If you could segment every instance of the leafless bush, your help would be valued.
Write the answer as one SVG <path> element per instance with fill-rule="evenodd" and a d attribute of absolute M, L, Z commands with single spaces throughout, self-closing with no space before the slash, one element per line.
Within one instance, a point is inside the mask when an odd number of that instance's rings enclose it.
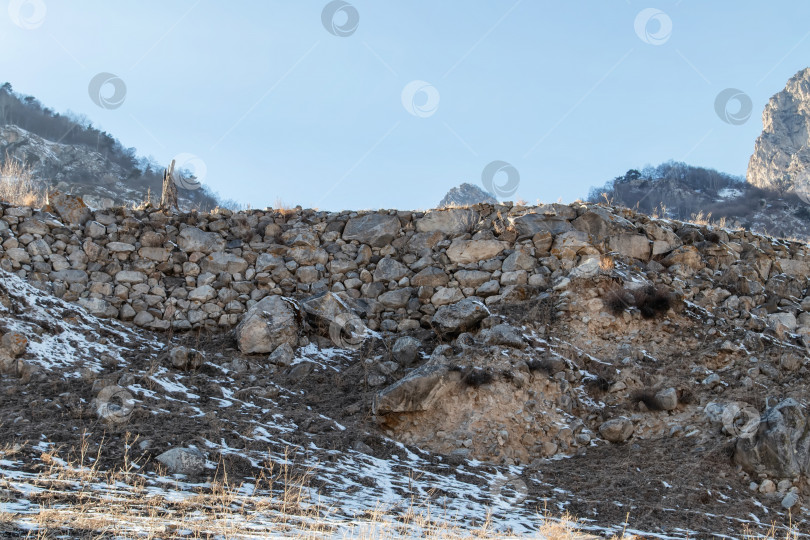
<path fill-rule="evenodd" d="M 666 313 L 672 305 L 672 293 L 663 286 L 648 285 L 639 289 L 629 290 L 625 288 L 618 288 L 608 291 L 603 300 L 609 312 L 615 316 L 619 315 L 627 309 L 634 307 L 638 308 L 644 318 L 652 318 L 660 314 Z"/>
<path fill-rule="evenodd" d="M 475 388 L 477 388 L 483 385 L 491 383 L 494 379 L 493 375 L 490 371 L 479 368 L 472 368 L 463 376 L 462 381 L 468 386 Z"/>

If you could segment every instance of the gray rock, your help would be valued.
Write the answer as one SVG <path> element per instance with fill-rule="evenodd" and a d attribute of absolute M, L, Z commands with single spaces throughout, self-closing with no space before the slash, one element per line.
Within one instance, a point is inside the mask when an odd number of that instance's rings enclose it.
<path fill-rule="evenodd" d="M 290 378 L 296 381 L 301 381 L 314 371 L 315 365 L 313 362 L 305 361 L 297 364 L 289 370 L 289 376 Z"/>
<path fill-rule="evenodd" d="M 418 356 L 418 350 L 422 347 L 422 343 L 416 338 L 408 336 L 398 338 L 392 349 L 392 354 L 395 360 L 401 365 L 406 367 L 412 365 L 416 360 Z"/>
<path fill-rule="evenodd" d="M 90 210 L 83 201 L 81 197 L 79 197 L 57 191 L 51 191 L 48 195 L 48 207 L 67 223 L 72 224 L 85 224 L 92 216 Z"/>
<path fill-rule="evenodd" d="M 135 246 L 129 243 L 119 242 L 107 242 L 106 247 L 109 251 L 114 253 L 123 252 L 135 252 Z"/>
<path fill-rule="evenodd" d="M 168 357 L 173 367 L 177 369 L 190 370 L 197 369 L 203 365 L 204 361 L 204 354 L 194 349 L 190 349 L 184 346 L 177 346 L 170 349 Z"/>
<path fill-rule="evenodd" d="M 677 389 L 670 387 L 657 392 L 655 396 L 655 401 L 662 410 L 666 410 L 668 411 L 676 409 L 678 405 L 678 398 Z"/>
<path fill-rule="evenodd" d="M 522 349 L 526 348 L 526 343 L 518 329 L 508 324 L 503 323 L 494 326 L 486 331 L 487 333 L 484 342 L 488 345 L 501 345 L 513 348 Z"/>
<path fill-rule="evenodd" d="M 13 331 L 4 334 L 0 343 L 2 347 L 12 358 L 16 358 L 22 355 L 26 350 L 28 343 L 28 339 L 20 332 Z"/>
<path fill-rule="evenodd" d="M 438 231 L 450 235 L 473 231 L 480 218 L 478 212 L 474 210 L 466 208 L 452 208 L 450 209 L 432 210 L 427 212 L 422 218 L 415 221 L 415 225 L 417 232 L 429 232 Z"/>
<path fill-rule="evenodd" d="M 221 272 L 227 272 L 231 274 L 242 273 L 248 268 L 248 264 L 246 260 L 233 254 L 219 251 L 208 255 L 200 260 L 199 265 L 203 271 L 218 274 Z"/>
<path fill-rule="evenodd" d="M 472 329 L 482 320 L 491 314 L 483 303 L 479 300 L 471 298 L 467 298 L 457 303 L 440 307 L 433 316 L 432 323 L 440 333 L 447 334 L 451 334 L 468 331 Z"/>
<path fill-rule="evenodd" d="M 649 260 L 651 255 L 651 244 L 648 238 L 644 235 L 632 234 L 620 234 L 609 238 L 608 244 L 610 250 L 618 253 L 627 257 L 638 259 L 644 261 Z"/>
<path fill-rule="evenodd" d="M 257 256 L 255 266 L 256 272 L 263 272 L 272 271 L 285 265 L 284 259 L 280 256 L 268 253 L 262 253 Z"/>
<path fill-rule="evenodd" d="M 173 448 L 159 455 L 156 459 L 167 468 L 170 473 L 192 476 L 200 475 L 204 471 L 206 461 L 205 457 L 199 450 L 191 448 Z"/>
<path fill-rule="evenodd" d="M 189 253 L 194 252 L 209 253 L 218 251 L 222 251 L 225 247 L 225 240 L 218 233 L 212 232 L 206 232 L 194 227 L 187 227 L 180 232 L 178 236 L 178 247 L 183 251 Z"/>
<path fill-rule="evenodd" d="M 430 301 L 435 306 L 440 306 L 455 303 L 465 298 L 460 289 L 453 287 L 439 287 L 431 297 Z"/>
<path fill-rule="evenodd" d="M 606 238 L 610 235 L 626 232 L 633 232 L 635 228 L 632 223 L 625 219 L 611 213 L 609 209 L 600 207 L 594 207 L 575 219 L 571 222 L 572 226 L 576 229 L 587 233 L 591 236 L 594 242 L 598 242 Z"/>
<path fill-rule="evenodd" d="M 388 244 L 398 235 L 400 228 L 400 220 L 395 216 L 370 213 L 364 215 L 349 219 L 344 229 L 342 237 L 346 241 L 358 240 L 361 243 L 370 245 L 374 247 L 382 247 Z"/>
<path fill-rule="evenodd" d="M 377 299 L 380 303 L 389 308 L 394 309 L 405 307 L 410 299 L 413 295 L 415 289 L 408 287 L 386 292 L 380 295 Z"/>
<path fill-rule="evenodd" d="M 76 269 L 66 269 L 50 273 L 50 279 L 53 281 L 63 281 L 70 284 L 75 283 L 87 283 L 88 279 L 88 275 L 85 271 Z"/>
<path fill-rule="evenodd" d="M 85 308 L 91 314 L 98 317 L 112 317 L 118 314 L 118 310 L 105 300 L 101 298 L 80 298 L 77 303 Z"/>
<path fill-rule="evenodd" d="M 432 266 L 428 266 L 422 270 L 410 279 L 410 284 L 415 287 L 419 287 L 423 286 L 430 287 L 437 287 L 446 285 L 449 281 L 449 277 L 447 275 L 442 269 Z"/>
<path fill-rule="evenodd" d="M 147 280 L 147 276 L 142 272 L 127 270 L 123 270 L 116 273 L 115 277 L 115 281 L 118 283 L 133 284 L 142 283 Z"/>
<path fill-rule="evenodd" d="M 96 221 L 88 221 L 85 226 L 85 235 L 91 238 L 98 238 L 102 237 L 106 235 L 106 227 L 100 223 Z"/>
<path fill-rule="evenodd" d="M 297 246 L 290 249 L 288 253 L 291 258 L 298 264 L 304 266 L 325 265 L 328 261 L 328 254 L 323 248 L 315 248 L 304 246 Z"/>
<path fill-rule="evenodd" d="M 392 281 L 398 281 L 409 273 L 408 268 L 397 260 L 390 257 L 385 257 L 379 261 L 373 275 L 375 281 L 381 281 L 385 282 Z"/>
<path fill-rule="evenodd" d="M 477 262 L 495 257 L 509 245 L 505 242 L 492 239 L 488 240 L 469 240 L 455 239 L 447 249 L 446 254 L 453 263 L 462 264 L 467 264 Z"/>
<path fill-rule="evenodd" d="M 217 291 L 210 285 L 204 285 L 193 289 L 189 292 L 187 297 L 189 301 L 195 301 L 203 303 L 208 301 L 212 299 L 217 296 Z"/>
<path fill-rule="evenodd" d="M 270 353 L 283 343 L 293 346 L 297 345 L 299 330 L 299 316 L 296 302 L 275 294 L 264 298 L 253 306 L 245 315 L 235 330 L 237 343 L 240 351 L 246 354 L 259 353 Z"/>
<path fill-rule="evenodd" d="M 799 497 L 798 493 L 791 491 L 786 494 L 783 498 L 781 502 L 782 507 L 787 510 L 792 508 L 799 502 Z"/>
<path fill-rule="evenodd" d="M 475 288 L 488 281 L 491 279 L 491 274 L 488 272 L 477 270 L 459 270 L 454 275 L 455 280 L 457 281 L 462 288 L 469 287 Z"/>
<path fill-rule="evenodd" d="M 519 237 L 532 237 L 538 233 L 545 232 L 555 235 L 573 230 L 571 223 L 564 217 L 553 215 L 547 216 L 541 213 L 529 213 L 514 219 L 513 224 L 517 232 Z"/>
<path fill-rule="evenodd" d="M 443 364 L 431 362 L 415 370 L 395 383 L 378 393 L 375 397 L 372 408 L 373 414 L 385 414 L 389 413 L 422 411 L 429 410 L 447 391 L 450 384 L 448 367 Z"/>
<path fill-rule="evenodd" d="M 368 375 L 366 380 L 367 384 L 372 387 L 376 387 L 381 386 L 385 384 L 387 380 L 384 374 L 377 373 L 372 373 Z"/>
<path fill-rule="evenodd" d="M 160 247 L 141 247 L 138 251 L 139 256 L 146 259 L 159 262 L 163 262 L 167 261 L 171 253 L 169 249 Z"/>
<path fill-rule="evenodd" d="M 610 442 L 617 443 L 625 442 L 634 433 L 634 424 L 629 418 L 622 416 L 607 421 L 601 424 L 599 428 L 599 431 L 603 438 L 604 438 Z"/>
<path fill-rule="evenodd" d="M 502 268 L 502 272 L 506 273 L 521 270 L 529 271 L 534 270 L 537 264 L 536 258 L 520 250 L 516 250 L 503 261 Z"/>
<path fill-rule="evenodd" d="M 144 327 L 152 323 L 155 318 L 152 314 L 147 311 L 141 311 L 134 315 L 133 323 L 140 327 Z"/>
<path fill-rule="evenodd" d="M 756 432 L 753 436 L 739 437 L 735 447 L 734 461 L 749 473 L 766 475 L 779 478 L 791 478 L 810 471 L 810 435 L 807 428 L 807 421 L 802 406 L 791 397 L 764 412 Z"/>
<path fill-rule="evenodd" d="M 39 219 L 34 218 L 30 218 L 19 224 L 17 230 L 20 235 L 28 234 L 44 236 L 50 232 L 50 230 L 46 223 Z"/>
<path fill-rule="evenodd" d="M 28 253 L 32 256 L 40 256 L 45 257 L 50 256 L 52 252 L 49 245 L 44 239 L 38 239 L 33 241 L 28 244 L 27 249 Z"/>
<path fill-rule="evenodd" d="M 295 355 L 293 348 L 289 343 L 283 343 L 276 348 L 271 354 L 268 359 L 269 363 L 282 367 L 287 367 L 291 365 Z"/>

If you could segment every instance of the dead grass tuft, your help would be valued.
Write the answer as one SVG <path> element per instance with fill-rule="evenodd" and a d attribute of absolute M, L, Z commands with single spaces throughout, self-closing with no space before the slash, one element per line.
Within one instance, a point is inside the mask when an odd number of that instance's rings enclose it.
<path fill-rule="evenodd" d="M 34 180 L 31 168 L 25 164 L 14 160 L 7 156 L 0 170 L 0 199 L 14 205 L 21 206 L 40 207 L 45 204 L 46 197 L 44 189 L 38 186 Z"/>

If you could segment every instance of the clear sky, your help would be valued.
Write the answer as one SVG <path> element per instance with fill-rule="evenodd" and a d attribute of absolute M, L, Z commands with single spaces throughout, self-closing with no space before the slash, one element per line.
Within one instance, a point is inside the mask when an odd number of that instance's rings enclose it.
<path fill-rule="evenodd" d="M 492 178 L 501 199 L 553 202 L 584 198 L 590 188 L 632 168 L 673 159 L 744 176 L 766 102 L 794 73 L 810 65 L 810 2 L 803 1 L 607 0 L 514 1 L 356 0 L 334 4 L 324 0 L 250 1 L 174 0 L 170 1 L 4 0 L 9 9 L 0 13 L 1 79 L 53 109 L 82 114 L 138 152 L 166 163 L 179 154 L 194 155 L 205 168 L 204 182 L 221 195 L 258 208 L 283 203 L 325 209 L 430 208 L 452 187 L 466 181 L 481 185 L 484 168 L 496 159 L 511 165 Z M 723 120 L 715 109 L 716 97 L 729 87 L 743 92 L 728 101 Z M 101 79 L 94 97 L 88 87 L 98 73 L 109 73 L 123 81 Z M 506 181 L 520 179 L 511 196 Z"/>

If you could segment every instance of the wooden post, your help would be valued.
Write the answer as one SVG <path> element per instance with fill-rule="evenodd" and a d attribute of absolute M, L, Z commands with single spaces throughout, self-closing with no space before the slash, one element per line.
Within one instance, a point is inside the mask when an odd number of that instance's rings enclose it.
<path fill-rule="evenodd" d="M 179 211 L 177 186 L 173 177 L 175 164 L 175 160 L 172 161 L 168 168 L 164 171 L 160 206 L 160 210 L 169 211 L 174 207 Z"/>

